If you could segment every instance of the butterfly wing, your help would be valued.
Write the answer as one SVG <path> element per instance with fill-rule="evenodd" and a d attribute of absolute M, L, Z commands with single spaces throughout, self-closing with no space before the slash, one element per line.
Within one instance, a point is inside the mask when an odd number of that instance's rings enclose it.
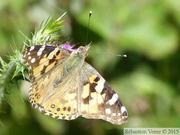
<path fill-rule="evenodd" d="M 79 77 L 81 77 L 81 82 L 83 82 L 83 86 L 80 90 L 81 96 L 80 101 L 81 101 L 79 114 L 86 118 L 101 119 L 108 121 L 114 124 L 121 124 L 127 121 L 128 114 L 127 113 L 126 109 L 123 105 L 117 94 L 115 92 L 105 80 L 92 66 L 85 62 L 81 70 L 79 70 Z"/>
<path fill-rule="evenodd" d="M 58 119 L 62 119 L 71 120 L 76 118 L 79 116 L 78 111 L 78 102 L 77 95 L 78 85 L 76 82 L 76 78 L 69 78 L 65 79 L 61 82 L 59 81 L 62 76 L 60 67 L 56 67 L 49 73 L 42 78 L 41 77 L 38 81 L 38 83 L 33 83 L 31 87 L 30 94 L 30 102 L 32 103 L 33 107 L 38 108 L 43 114 L 48 115 L 54 118 Z"/>
<path fill-rule="evenodd" d="M 127 121 L 127 112 L 125 108 L 120 100 L 118 96 L 115 92 L 99 73 L 91 66 L 85 62 L 74 70 L 74 71 L 65 75 L 67 77 L 64 77 L 64 68 L 66 68 L 68 62 L 67 57 L 69 57 L 70 53 L 69 51 L 52 46 L 44 46 L 38 45 L 36 46 L 28 47 L 24 53 L 23 58 L 30 71 L 31 80 L 32 84 L 29 92 L 30 96 L 29 98 L 31 103 L 33 107 L 37 108 L 44 114 L 58 119 L 62 119 L 71 120 L 76 118 L 80 115 L 86 118 L 101 119 L 108 121 L 114 124 L 121 124 Z M 80 47 L 80 51 L 85 49 L 81 48 Z M 77 54 L 82 56 L 81 53 L 77 53 Z M 83 57 L 86 56 L 84 52 Z"/>
<path fill-rule="evenodd" d="M 51 69 L 55 67 L 58 62 L 60 61 L 64 62 L 62 61 L 67 58 L 70 54 L 71 53 L 67 50 L 59 48 L 55 46 L 39 45 L 35 45 L 37 46 L 33 46 L 26 48 L 24 52 L 23 53 L 23 63 L 28 67 L 30 74 L 30 79 L 32 83 L 34 80 L 38 80 L 43 74 L 47 74 Z"/>
<path fill-rule="evenodd" d="M 23 53 L 23 57 L 25 65 L 27 66 L 30 72 L 30 79 L 32 83 L 30 88 L 29 95 L 29 100 L 33 107 L 38 108 L 43 114 L 48 115 L 55 118 L 64 119 L 74 119 L 78 117 L 77 104 L 77 87 L 76 79 L 68 79 L 70 78 L 64 79 L 61 83 L 61 79 L 63 75 L 63 69 L 64 62 L 70 54 L 71 53 L 67 50 L 58 48 L 59 47 L 53 46 L 49 46 L 35 45 L 37 46 L 32 46 L 27 48 Z"/>

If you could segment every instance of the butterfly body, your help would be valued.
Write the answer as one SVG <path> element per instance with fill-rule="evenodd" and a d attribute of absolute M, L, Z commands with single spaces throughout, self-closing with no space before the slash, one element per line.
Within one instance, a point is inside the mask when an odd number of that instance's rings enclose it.
<path fill-rule="evenodd" d="M 26 48 L 26 49 L 23 53 L 23 59 L 25 64 L 28 68 L 30 72 L 30 76 L 31 84 L 29 95 L 30 95 L 29 99 L 33 107 L 38 108 L 43 114 L 48 115 L 54 118 L 59 119 L 63 119 L 70 120 L 75 119 L 79 116 L 92 119 L 102 119 L 110 122 L 114 124 L 121 124 L 127 121 L 127 113 L 126 109 L 123 105 L 118 96 L 115 92 L 105 80 L 92 66 L 85 62 L 85 58 L 87 55 L 88 50 L 91 46 L 80 47 L 76 50 L 70 50 L 55 46 L 47 46 L 37 45 Z"/>

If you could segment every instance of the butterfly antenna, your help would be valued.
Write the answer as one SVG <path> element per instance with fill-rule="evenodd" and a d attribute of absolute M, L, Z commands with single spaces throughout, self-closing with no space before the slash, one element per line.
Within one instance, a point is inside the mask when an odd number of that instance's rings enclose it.
<path fill-rule="evenodd" d="M 101 54 L 114 56 L 127 57 L 127 55 L 125 54 L 120 55 L 118 54 L 111 54 L 99 52 L 88 52 L 90 53 L 94 53 Z"/>
<path fill-rule="evenodd" d="M 86 44 L 87 44 L 89 32 L 90 20 L 92 13 L 92 11 L 90 11 L 89 14 L 88 25 L 86 38 Z"/>

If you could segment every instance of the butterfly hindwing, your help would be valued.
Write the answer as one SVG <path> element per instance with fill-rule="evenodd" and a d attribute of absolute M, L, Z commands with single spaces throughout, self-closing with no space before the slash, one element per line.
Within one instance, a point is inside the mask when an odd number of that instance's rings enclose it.
<path fill-rule="evenodd" d="M 77 117 L 78 117 L 77 103 L 77 84 L 73 82 L 76 80 L 72 79 L 68 80 L 64 80 L 64 82 L 58 84 L 52 85 L 56 79 L 56 78 L 60 77 L 58 75 L 57 69 L 57 71 L 50 73 L 53 74 L 55 73 L 55 79 L 51 79 L 44 87 L 42 84 L 37 93 L 41 93 L 43 90 L 43 96 L 42 93 L 40 98 L 39 96 L 39 101 L 38 99 L 35 106 L 43 113 L 43 114 L 48 115 L 54 118 L 59 119 L 65 119 L 69 120 L 74 119 Z M 69 83 L 73 85 L 63 85 Z M 32 86 L 32 89 L 34 89 L 33 87 L 36 87 L 36 85 Z M 41 79 L 43 79 L 42 77 Z M 32 96 L 31 97 L 32 99 Z"/>
<path fill-rule="evenodd" d="M 34 97 L 34 95 L 30 95 L 30 101 L 33 105 L 34 107 L 39 109 L 43 114 L 48 115 L 54 118 L 59 119 L 65 119 L 69 120 L 74 119 L 78 116 L 77 109 L 77 97 L 76 92 L 74 88 L 78 86 L 64 87 L 63 86 L 62 88 L 60 84 L 57 88 L 54 88 L 54 86 L 46 85 L 42 90 L 40 86 L 40 88 L 37 93 L 35 92 L 34 94 L 40 93 L 39 98 L 33 99 Z M 32 85 L 32 89 L 35 89 L 33 88 L 37 86 L 36 85 Z M 49 81 L 49 83 L 53 83 L 53 79 L 52 81 Z M 61 87 L 61 88 L 59 91 L 59 87 Z"/>

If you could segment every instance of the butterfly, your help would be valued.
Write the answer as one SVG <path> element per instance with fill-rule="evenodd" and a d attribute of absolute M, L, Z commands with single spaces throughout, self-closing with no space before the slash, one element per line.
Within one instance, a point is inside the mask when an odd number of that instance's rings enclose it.
<path fill-rule="evenodd" d="M 24 65 L 27 66 L 29 71 L 31 84 L 29 92 L 29 100 L 33 107 L 39 109 L 42 114 L 48 115 L 54 118 L 58 119 L 71 120 L 75 119 L 80 116 L 90 119 L 102 119 L 109 122 L 113 124 L 121 124 L 127 122 L 128 115 L 126 110 L 117 94 L 99 73 L 89 64 L 85 61 L 90 45 L 84 46 L 86 47 L 81 46 L 77 49 L 73 49 L 69 44 L 65 44 L 60 46 L 46 45 L 38 45 L 27 47 L 23 53 L 22 57 Z"/>

